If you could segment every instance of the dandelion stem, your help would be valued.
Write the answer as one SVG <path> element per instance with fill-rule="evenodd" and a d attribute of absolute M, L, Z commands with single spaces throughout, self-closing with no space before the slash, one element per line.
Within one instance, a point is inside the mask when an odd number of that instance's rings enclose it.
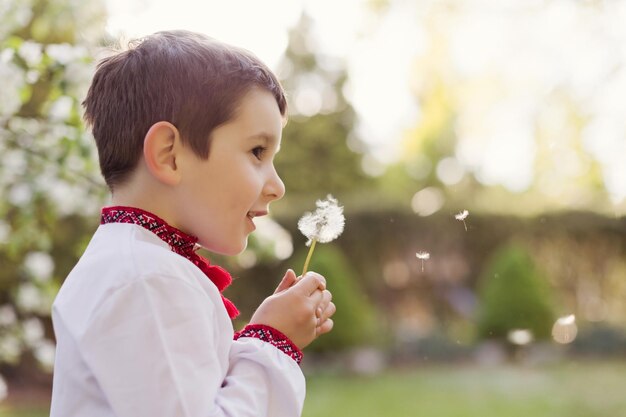
<path fill-rule="evenodd" d="M 314 239 L 313 239 L 309 250 L 304 264 L 302 275 L 303 276 L 307 271 L 308 266 L 311 258 L 317 241 Z"/>

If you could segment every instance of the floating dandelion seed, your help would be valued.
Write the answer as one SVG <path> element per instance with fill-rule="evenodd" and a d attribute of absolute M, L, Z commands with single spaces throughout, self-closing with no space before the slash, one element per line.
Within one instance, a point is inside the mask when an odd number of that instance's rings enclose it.
<path fill-rule="evenodd" d="M 422 273 L 424 270 L 424 261 L 430 259 L 430 253 L 426 252 L 417 252 L 416 255 L 417 258 L 421 260 L 421 267 Z"/>
<path fill-rule="evenodd" d="M 463 210 L 463 211 L 455 215 L 455 218 L 458 220 L 463 222 L 465 229 L 466 232 L 468 230 L 467 225 L 465 221 L 469 214 L 468 210 Z"/>
<path fill-rule="evenodd" d="M 317 208 L 313 213 L 308 212 L 303 215 L 298 223 L 298 229 L 309 239 L 306 244 L 310 248 L 304 266 L 302 276 L 306 273 L 314 249 L 317 242 L 326 243 L 336 239 L 343 231 L 345 223 L 345 218 L 343 214 L 343 207 L 338 206 L 338 201 L 329 194 L 325 200 L 317 200 L 316 204 Z"/>

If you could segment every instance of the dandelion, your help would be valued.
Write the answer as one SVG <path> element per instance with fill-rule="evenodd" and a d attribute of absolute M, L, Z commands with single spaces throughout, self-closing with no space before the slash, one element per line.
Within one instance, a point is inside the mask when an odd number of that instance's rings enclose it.
<path fill-rule="evenodd" d="M 310 248 L 304 266 L 302 276 L 306 273 L 314 249 L 317 242 L 326 243 L 336 239 L 343 231 L 345 223 L 345 218 L 343 214 L 343 207 L 338 206 L 338 201 L 329 194 L 325 200 L 318 200 L 316 203 L 317 209 L 312 213 L 308 212 L 304 214 L 298 223 L 298 229 L 309 239 L 306 244 Z"/>
<path fill-rule="evenodd" d="M 426 252 L 417 252 L 416 255 L 417 258 L 421 260 L 421 267 L 422 273 L 424 270 L 424 261 L 430 259 L 430 253 Z"/>
<path fill-rule="evenodd" d="M 465 221 L 469 214 L 468 210 L 463 210 L 463 211 L 455 215 L 455 219 L 456 219 L 463 222 L 465 229 L 466 232 L 468 230 L 467 225 Z"/>

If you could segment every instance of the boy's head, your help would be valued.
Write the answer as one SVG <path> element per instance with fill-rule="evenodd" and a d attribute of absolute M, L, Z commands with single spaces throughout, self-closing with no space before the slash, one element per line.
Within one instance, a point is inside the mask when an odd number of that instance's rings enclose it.
<path fill-rule="evenodd" d="M 272 94 L 276 101 L 281 115 L 285 117 L 287 105 L 283 89 L 273 73 L 259 59 L 249 52 L 220 42 L 203 35 L 186 31 L 167 31 L 156 33 L 132 44 L 129 49 L 104 59 L 99 64 L 86 98 L 83 103 L 86 121 L 91 125 L 98 149 L 101 171 L 108 186 L 112 190 L 129 179 L 141 158 L 145 135 L 151 126 L 160 121 L 168 121 L 177 128 L 182 138 L 199 157 L 208 158 L 211 135 L 214 129 L 226 123 L 233 118 L 242 98 L 254 88 L 264 89 Z"/>

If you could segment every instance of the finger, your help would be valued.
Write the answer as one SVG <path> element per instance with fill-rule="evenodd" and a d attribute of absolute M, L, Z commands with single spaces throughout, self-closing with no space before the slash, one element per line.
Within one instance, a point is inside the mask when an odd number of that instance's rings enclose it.
<path fill-rule="evenodd" d="M 291 287 L 297 280 L 297 279 L 296 275 L 294 271 L 290 269 L 288 269 L 278 286 L 275 291 L 274 294 L 276 294 L 285 290 Z"/>
<path fill-rule="evenodd" d="M 324 311 L 328 306 L 332 298 L 332 294 L 327 290 L 323 290 L 325 291 L 322 291 L 322 298 L 318 306 L 317 305 L 316 315 L 317 317 L 321 317 Z"/>
<path fill-rule="evenodd" d="M 331 331 L 334 325 L 334 323 L 332 319 L 328 319 L 321 324 L 321 325 L 316 328 L 316 336 L 320 336 L 321 335 L 327 333 Z"/>
<path fill-rule="evenodd" d="M 319 314 L 317 313 L 321 306 L 324 297 L 323 292 L 318 289 L 316 289 L 309 297 L 310 301 L 311 300 L 316 313 L 316 317 L 319 317 L 323 311 L 323 309 L 321 310 Z"/>
<path fill-rule="evenodd" d="M 320 324 L 327 320 L 331 317 L 336 313 L 336 307 L 334 303 L 330 302 L 327 307 L 323 310 L 319 316 L 319 322 Z"/>
<path fill-rule="evenodd" d="M 293 286 L 298 288 L 301 293 L 307 296 L 312 295 L 315 291 L 324 290 L 326 286 L 326 282 L 325 278 L 321 275 L 313 272 L 308 272 Z"/>

